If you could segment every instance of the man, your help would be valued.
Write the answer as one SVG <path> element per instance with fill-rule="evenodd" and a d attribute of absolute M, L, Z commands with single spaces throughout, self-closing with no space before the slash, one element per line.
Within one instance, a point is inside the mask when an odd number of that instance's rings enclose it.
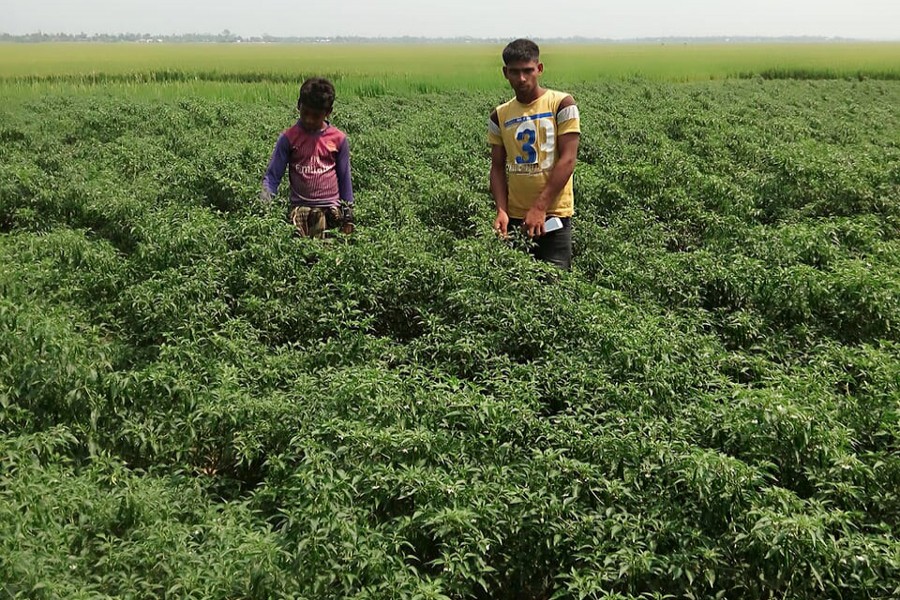
<path fill-rule="evenodd" d="M 572 219 L 574 203 L 572 179 L 580 136 L 580 121 L 578 109 L 571 95 L 541 87 L 539 81 L 543 69 L 537 44 L 527 39 L 516 39 L 503 49 L 503 73 L 515 93 L 515 98 L 497 107 L 491 114 L 488 124 L 492 155 L 490 175 L 491 189 L 497 209 L 494 229 L 505 238 L 509 227 L 519 227 L 536 242 L 533 252 L 536 257 L 567 270 L 572 266 Z M 553 217 L 558 217 L 563 226 L 548 233 L 550 222 L 559 225 Z"/>

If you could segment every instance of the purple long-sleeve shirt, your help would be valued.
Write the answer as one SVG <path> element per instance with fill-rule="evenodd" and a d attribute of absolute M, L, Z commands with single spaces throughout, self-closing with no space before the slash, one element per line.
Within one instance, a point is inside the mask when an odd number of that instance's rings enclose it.
<path fill-rule="evenodd" d="M 338 206 L 341 200 L 353 204 L 353 197 L 349 145 L 345 134 L 329 123 L 319 132 L 307 132 L 298 122 L 282 133 L 275 146 L 262 181 L 263 192 L 275 196 L 287 169 L 289 174 L 291 205 L 318 207 Z"/>

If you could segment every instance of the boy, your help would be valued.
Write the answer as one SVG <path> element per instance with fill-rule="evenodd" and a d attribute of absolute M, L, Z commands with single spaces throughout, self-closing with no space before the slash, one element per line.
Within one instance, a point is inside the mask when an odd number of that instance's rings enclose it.
<path fill-rule="evenodd" d="M 353 229 L 353 193 L 347 136 L 327 120 L 332 112 L 335 95 L 334 87 L 328 79 L 312 78 L 305 81 L 300 88 L 297 106 L 300 114 L 296 124 L 282 133 L 275 146 L 263 179 L 260 200 L 264 203 L 270 203 L 277 192 L 285 171 L 289 166 L 290 200 L 288 218 L 303 237 L 325 238 L 325 230 L 340 227 L 343 233 L 351 233 Z"/>
<path fill-rule="evenodd" d="M 538 80 L 543 71 L 538 47 L 532 40 L 516 39 L 503 49 L 503 73 L 515 93 L 515 98 L 499 106 L 491 113 L 488 123 L 488 136 L 492 149 L 490 176 L 491 189 L 497 209 L 494 229 L 505 238 L 509 226 L 519 227 L 536 242 L 533 255 L 567 271 L 572 265 L 572 231 L 571 218 L 574 212 L 572 180 L 580 136 L 580 120 L 577 106 L 570 95 L 541 87 Z M 548 217 L 558 217 L 563 226 L 550 232 L 544 229 Z"/>

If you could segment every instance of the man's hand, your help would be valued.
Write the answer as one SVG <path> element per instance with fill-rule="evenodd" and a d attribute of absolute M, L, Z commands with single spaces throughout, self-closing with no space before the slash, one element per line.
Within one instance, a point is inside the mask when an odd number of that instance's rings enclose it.
<path fill-rule="evenodd" d="M 493 226 L 494 231 L 502 238 L 506 238 L 508 235 L 508 231 L 509 217 L 506 211 L 498 210 Z"/>
<path fill-rule="evenodd" d="M 545 234 L 544 227 L 544 223 L 546 219 L 546 210 L 538 206 L 532 206 L 526 214 L 522 227 L 523 231 L 531 238 L 540 237 Z"/>

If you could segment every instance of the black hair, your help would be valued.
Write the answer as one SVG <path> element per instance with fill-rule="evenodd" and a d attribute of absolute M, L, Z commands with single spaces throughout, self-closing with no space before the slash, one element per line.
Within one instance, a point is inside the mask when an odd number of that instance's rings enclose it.
<path fill-rule="evenodd" d="M 520 38 L 509 43 L 503 50 L 502 55 L 504 66 L 512 62 L 539 62 L 540 54 L 538 45 L 534 42 L 528 39 Z"/>
<path fill-rule="evenodd" d="M 330 111 L 332 110 L 335 98 L 335 92 L 333 84 L 326 78 L 313 77 L 304 81 L 299 90 L 298 105 L 298 109 L 302 105 L 315 110 Z"/>

